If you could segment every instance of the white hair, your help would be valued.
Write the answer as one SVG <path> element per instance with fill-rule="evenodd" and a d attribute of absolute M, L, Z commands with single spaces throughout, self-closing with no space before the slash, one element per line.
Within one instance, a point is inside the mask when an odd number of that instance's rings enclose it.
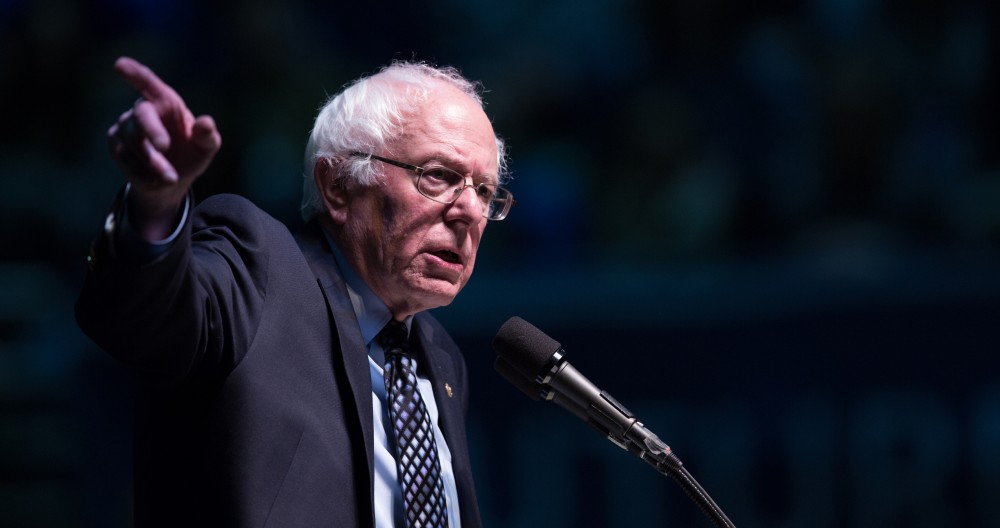
<path fill-rule="evenodd" d="M 358 79 L 327 101 L 319 111 L 305 151 L 303 197 L 301 209 L 303 219 L 307 220 L 323 210 L 323 202 L 314 179 L 314 167 L 321 159 L 338 159 L 338 178 L 346 178 L 365 186 L 376 184 L 382 176 L 382 171 L 366 157 L 352 156 L 354 152 L 369 153 L 378 152 L 388 143 L 402 135 L 404 120 L 418 110 L 435 86 L 444 83 L 457 88 L 483 107 L 479 84 L 466 79 L 453 67 L 437 67 L 418 62 L 395 61 L 376 74 Z M 498 177 L 502 183 L 507 177 L 507 156 L 503 140 L 495 135 L 498 160 Z"/>

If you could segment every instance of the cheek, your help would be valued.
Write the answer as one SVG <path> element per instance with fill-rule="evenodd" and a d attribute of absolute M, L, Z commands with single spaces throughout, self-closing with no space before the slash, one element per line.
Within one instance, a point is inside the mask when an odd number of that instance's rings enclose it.
<path fill-rule="evenodd" d="M 475 263 L 476 257 L 474 254 L 469 260 L 464 270 L 464 276 L 462 284 L 463 285 L 468 282 L 474 270 Z"/>
<path fill-rule="evenodd" d="M 481 240 L 483 235 L 483 231 L 485 227 L 485 220 L 484 225 L 478 226 L 477 229 L 473 230 L 470 234 L 472 249 L 468 263 L 466 267 L 466 280 L 472 272 L 477 258 Z"/>
<path fill-rule="evenodd" d="M 398 270 L 406 266 L 419 255 L 419 251 L 430 227 L 433 223 L 433 216 L 426 213 L 402 206 L 395 206 L 387 200 L 383 205 L 379 225 L 372 227 L 372 234 L 378 236 L 385 259 L 391 263 L 394 269 Z"/>

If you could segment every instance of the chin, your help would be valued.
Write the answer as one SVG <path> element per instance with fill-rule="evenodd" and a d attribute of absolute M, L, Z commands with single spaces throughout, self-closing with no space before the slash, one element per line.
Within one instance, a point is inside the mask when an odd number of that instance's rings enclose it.
<path fill-rule="evenodd" d="M 420 300 L 425 309 L 430 309 L 449 305 L 455 298 L 462 287 L 452 284 L 443 288 L 439 286 L 427 288 L 421 288 L 412 295 L 411 298 Z"/>
<path fill-rule="evenodd" d="M 433 306 L 427 309 L 446 306 L 452 303 L 457 295 L 457 292 L 436 295 L 428 299 L 428 304 Z"/>

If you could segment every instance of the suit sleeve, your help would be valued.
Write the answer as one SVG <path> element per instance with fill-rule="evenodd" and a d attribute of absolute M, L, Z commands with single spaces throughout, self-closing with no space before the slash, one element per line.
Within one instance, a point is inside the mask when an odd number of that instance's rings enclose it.
<path fill-rule="evenodd" d="M 224 376 L 237 364 L 252 343 L 267 295 L 269 242 L 277 222 L 240 197 L 222 195 L 205 200 L 185 222 L 176 240 L 167 252 L 148 262 L 140 263 L 116 252 L 113 230 L 98 239 L 92 251 L 92 263 L 76 306 L 76 319 L 82 330 L 107 352 L 129 365 L 141 377 L 158 383 L 173 384 L 200 378 Z"/>

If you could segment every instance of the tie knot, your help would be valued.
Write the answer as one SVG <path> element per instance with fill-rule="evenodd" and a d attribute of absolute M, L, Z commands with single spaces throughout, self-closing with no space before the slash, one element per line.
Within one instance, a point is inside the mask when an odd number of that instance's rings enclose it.
<path fill-rule="evenodd" d="M 392 320 L 384 327 L 376 337 L 376 339 L 385 351 L 386 355 L 393 354 L 408 354 L 409 352 L 407 329 L 404 323 L 398 321 Z"/>

